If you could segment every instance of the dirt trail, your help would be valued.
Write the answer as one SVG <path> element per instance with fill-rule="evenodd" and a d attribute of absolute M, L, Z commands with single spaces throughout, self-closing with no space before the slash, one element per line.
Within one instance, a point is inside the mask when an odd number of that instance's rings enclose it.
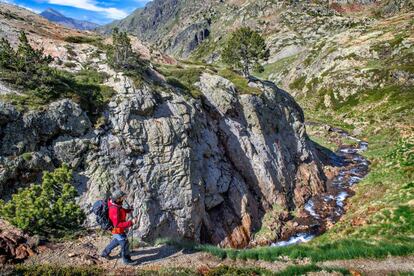
<path fill-rule="evenodd" d="M 132 259 L 137 262 L 135 266 L 124 266 L 119 256 L 119 248 L 115 249 L 110 255 L 114 258 L 110 260 L 103 259 L 99 256 L 103 249 L 110 242 L 110 237 L 99 237 L 94 235 L 79 239 L 79 241 L 73 241 L 61 243 L 44 245 L 39 247 L 39 254 L 27 259 L 26 264 L 54 264 L 62 266 L 69 265 L 73 266 L 90 265 L 96 265 L 110 271 L 130 271 L 143 269 L 152 270 L 157 270 L 161 268 L 181 267 L 202 270 L 207 270 L 221 265 L 238 266 L 252 266 L 265 268 L 274 271 L 282 270 L 288 266 L 293 264 L 293 262 L 277 262 L 273 263 L 260 261 L 242 261 L 222 260 L 204 252 L 197 252 L 184 249 L 177 249 L 175 246 L 163 245 L 151 247 L 135 248 L 131 254 Z"/>
<path fill-rule="evenodd" d="M 109 241 L 111 237 L 104 237 L 93 235 L 87 237 L 81 238 L 77 241 L 70 241 L 62 243 L 50 244 L 39 247 L 39 254 L 27 259 L 26 264 L 49 264 L 63 266 L 68 266 L 95 265 L 117 275 L 121 274 L 124 275 L 132 274 L 136 270 L 158 270 L 162 268 L 170 268 L 174 267 L 189 268 L 201 271 L 206 271 L 221 265 L 226 265 L 236 267 L 261 267 L 275 272 L 280 271 L 291 265 L 302 265 L 309 264 L 309 260 L 285 260 L 270 262 L 249 260 L 245 261 L 241 260 L 232 260 L 228 259 L 222 260 L 204 252 L 196 252 L 184 249 L 178 249 L 172 246 L 164 245 L 152 247 L 136 248 L 132 254 L 132 259 L 136 261 L 136 265 L 132 266 L 125 266 L 119 257 L 119 248 L 112 253 L 113 260 L 107 260 L 98 256 Z M 334 261 L 330 261 L 318 263 L 319 266 L 348 268 L 357 274 L 362 273 L 365 275 L 387 275 L 400 272 L 414 272 L 414 256 L 407 257 L 391 257 L 381 260 L 360 259 L 356 260 Z"/>

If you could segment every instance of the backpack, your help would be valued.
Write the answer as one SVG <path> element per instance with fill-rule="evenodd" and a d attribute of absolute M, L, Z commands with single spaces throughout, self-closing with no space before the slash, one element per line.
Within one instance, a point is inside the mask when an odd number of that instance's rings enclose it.
<path fill-rule="evenodd" d="M 94 204 L 92 208 L 92 211 L 95 215 L 97 224 L 104 230 L 112 230 L 113 228 L 112 222 L 110 221 L 109 216 L 109 212 L 108 201 L 106 200 L 99 200 L 94 203 Z"/>

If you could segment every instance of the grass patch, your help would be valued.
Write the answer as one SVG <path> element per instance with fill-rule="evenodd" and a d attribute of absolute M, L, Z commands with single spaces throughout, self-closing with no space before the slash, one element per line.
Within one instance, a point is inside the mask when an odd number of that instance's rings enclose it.
<path fill-rule="evenodd" d="M 257 95 L 261 94 L 262 91 L 258 88 L 254 87 L 249 87 L 248 84 L 248 80 L 239 74 L 232 70 L 228 69 L 222 69 L 217 73 L 221 76 L 227 79 L 232 82 L 235 86 L 236 89 L 239 94 L 250 94 Z"/>
<path fill-rule="evenodd" d="M 68 36 L 64 38 L 64 41 L 71 43 L 76 43 L 78 44 L 89 43 L 87 44 L 95 42 L 96 40 L 100 40 L 102 39 L 97 37 L 81 36 Z"/>
<path fill-rule="evenodd" d="M 271 275 L 278 275 L 266 269 L 252 267 L 244 268 L 236 267 L 224 266 L 220 266 L 212 269 L 205 274 L 207 276 L 219 276 L 223 275 L 228 276 L 234 275 L 245 276 L 260 275 L 264 276 Z"/>
<path fill-rule="evenodd" d="M 203 275 L 193 269 L 189 268 L 171 267 L 173 268 L 161 268 L 158 270 L 142 270 L 136 271 L 134 275 L 141 276 L 198 276 Z"/>
<path fill-rule="evenodd" d="M 289 88 L 293 90 L 301 90 L 305 87 L 306 77 L 307 76 L 302 76 L 300 77 L 299 77 L 293 81 L 293 82 L 289 84 Z"/>
<path fill-rule="evenodd" d="M 292 259 L 301 259 L 308 258 L 314 262 L 333 260 L 341 260 L 361 258 L 383 258 L 389 256 L 404 256 L 414 254 L 414 238 L 407 238 L 403 240 L 385 241 L 350 239 L 343 239 L 334 241 L 327 239 L 322 239 L 318 238 L 311 242 L 306 244 L 293 245 L 284 247 L 260 247 L 249 249 L 240 249 L 240 250 L 224 248 L 220 248 L 216 246 L 205 244 L 196 244 L 190 241 L 186 241 L 170 239 L 159 239 L 156 244 L 166 244 L 181 248 L 190 249 L 190 250 L 207 252 L 219 258 L 223 259 L 227 258 L 245 260 L 249 259 L 253 260 L 276 261 L 286 256 Z"/>
<path fill-rule="evenodd" d="M 107 45 L 104 44 L 104 38 L 99 36 L 82 36 L 78 35 L 80 36 L 68 36 L 64 38 L 64 42 L 65 41 L 69 43 L 82 44 L 90 44 L 102 50 L 106 50 L 107 46 Z"/>
<path fill-rule="evenodd" d="M 77 66 L 76 63 L 72 62 L 65 62 L 64 65 L 64 67 L 69 68 L 75 68 Z"/>
<path fill-rule="evenodd" d="M 195 51 L 191 53 L 191 58 L 195 60 L 202 60 L 206 58 L 206 57 L 210 55 L 217 49 L 223 45 L 219 45 L 218 42 L 214 42 L 213 39 L 209 38 L 208 38 L 202 42 L 196 49 Z"/>
<path fill-rule="evenodd" d="M 352 275 L 349 271 L 349 270 L 341 268 L 334 268 L 322 267 L 312 264 L 308 264 L 310 265 L 304 265 L 290 266 L 288 267 L 284 270 L 275 274 L 275 275 L 280 276 L 301 275 L 305 275 L 310 272 L 318 272 L 323 271 L 325 272 L 332 273 L 336 272 L 341 274 L 342 275 Z"/>
<path fill-rule="evenodd" d="M 1 95 L 0 99 L 15 105 L 17 109 L 24 112 L 30 110 L 43 108 L 47 104 L 58 99 L 69 98 L 80 104 L 81 108 L 86 111 L 92 122 L 95 122 L 106 105 L 115 93 L 113 89 L 102 84 L 107 76 L 104 74 L 92 69 L 85 69 L 77 73 L 72 73 L 60 70 L 54 69 L 50 72 L 51 76 L 51 81 L 48 85 L 47 90 L 42 91 L 26 89 L 24 94 L 20 95 L 11 94 Z M 49 89 L 54 92 L 48 94 Z"/>
<path fill-rule="evenodd" d="M 221 266 L 208 270 L 199 270 L 199 271 L 189 268 L 176 267 L 166 268 L 161 268 L 156 270 L 150 269 L 136 270 L 133 275 L 142 276 L 216 276 L 227 275 L 252 276 L 256 275 L 269 276 L 278 276 L 303 275 L 310 272 L 316 272 L 325 271 L 330 273 L 334 272 L 338 272 L 344 275 L 350 275 L 347 270 L 338 268 L 327 268 L 321 267 L 311 264 L 312 265 L 294 266 L 290 266 L 279 272 L 273 272 L 266 269 L 255 267 L 243 267 Z M 90 276 L 107 275 L 113 271 L 110 272 L 96 266 L 78 266 L 80 267 L 70 266 L 42 265 L 17 265 L 9 272 L 13 275 L 37 275 L 76 276 Z"/>
<path fill-rule="evenodd" d="M 263 72 L 254 72 L 254 75 L 259 78 L 266 79 L 268 79 L 271 74 L 285 72 L 288 67 L 297 59 L 297 55 L 293 55 L 293 56 L 286 57 L 279 60 L 273 63 L 266 64 L 263 66 L 264 70 Z"/>
<path fill-rule="evenodd" d="M 199 90 L 194 84 L 199 81 L 201 75 L 205 68 L 194 66 L 184 67 L 180 65 L 176 66 L 168 65 L 158 66 L 157 70 L 166 77 L 167 83 L 179 89 L 194 98 L 198 98 L 201 96 L 201 92 Z"/>
<path fill-rule="evenodd" d="M 260 230 L 255 233 L 255 240 L 274 240 L 276 239 L 282 225 L 279 220 L 280 215 L 284 210 L 280 205 L 274 204 L 271 211 L 266 213 L 263 218 Z"/>
<path fill-rule="evenodd" d="M 340 260 L 362 258 L 383 258 L 389 256 L 402 256 L 409 255 L 414 253 L 414 245 L 413 240 L 409 243 L 398 243 L 355 240 L 346 239 L 333 242 L 308 244 L 304 245 L 296 245 L 284 247 L 263 247 L 259 248 L 238 250 L 230 249 L 223 249 L 208 245 L 200 245 L 195 248 L 207 252 L 220 258 L 226 258 L 246 260 L 248 259 L 270 261 L 272 262 L 278 260 L 282 257 L 286 256 L 292 259 L 299 259 L 308 258 L 314 262 L 333 260 Z"/>
<path fill-rule="evenodd" d="M 104 275 L 104 270 L 98 267 L 92 266 L 77 266 L 79 267 L 72 266 L 62 267 L 54 265 L 16 265 L 13 270 L 13 275 L 28 275 L 37 276 L 37 275 L 41 276 L 45 275 L 64 276 L 84 276 L 88 275 L 89 276 L 93 276 Z"/>

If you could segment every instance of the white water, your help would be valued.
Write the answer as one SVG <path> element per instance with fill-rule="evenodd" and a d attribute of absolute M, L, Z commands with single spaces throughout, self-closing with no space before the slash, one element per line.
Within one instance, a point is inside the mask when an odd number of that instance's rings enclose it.
<path fill-rule="evenodd" d="M 358 154 L 368 149 L 368 143 L 347 134 L 341 131 L 339 131 L 341 135 L 350 139 L 358 142 L 358 147 L 356 148 L 349 146 L 338 150 L 338 154 L 344 158 L 349 158 L 349 156 L 345 157 L 344 155 L 356 155 L 351 159 L 358 164 L 357 166 L 348 170 L 341 170 L 333 181 L 333 185 L 343 188 L 352 186 L 362 180 L 360 173 L 365 171 L 369 164 L 366 159 Z M 316 236 L 311 233 L 298 233 L 287 240 L 274 243 L 271 246 L 281 247 L 310 241 Z M 326 202 L 333 200 L 336 201 L 337 210 L 335 212 L 338 216 L 342 214 L 345 203 L 345 201 L 349 195 L 347 191 L 343 190 L 336 195 L 327 195 L 322 199 Z M 315 205 L 311 198 L 305 205 L 304 208 L 312 217 L 319 219 L 320 217 L 315 209 Z M 347 181 L 345 181 L 346 175 L 350 175 L 351 174 Z M 332 220 L 332 218 L 328 218 L 328 220 Z"/>
<path fill-rule="evenodd" d="M 348 196 L 348 193 L 344 191 L 341 191 L 336 197 L 336 202 L 337 206 L 338 206 L 342 208 L 343 208 L 344 204 L 344 202 Z"/>
<path fill-rule="evenodd" d="M 362 178 L 357 176 L 353 176 L 351 177 L 350 177 L 349 181 L 349 185 L 351 186 L 361 181 L 362 179 Z"/>
<path fill-rule="evenodd" d="M 286 246 L 295 244 L 300 243 L 307 242 L 311 240 L 315 237 L 315 235 L 308 233 L 300 233 L 291 237 L 289 240 L 285 241 L 281 241 L 274 243 L 271 244 L 271 246 L 278 247 Z"/>
<path fill-rule="evenodd" d="M 312 200 L 310 200 L 305 204 L 304 208 L 310 215 L 316 218 L 319 218 L 319 216 L 316 212 L 314 206 L 314 204 Z"/>

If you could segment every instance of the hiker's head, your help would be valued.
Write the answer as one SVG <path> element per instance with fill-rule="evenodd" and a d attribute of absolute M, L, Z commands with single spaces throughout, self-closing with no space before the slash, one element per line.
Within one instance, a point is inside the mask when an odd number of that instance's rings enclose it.
<path fill-rule="evenodd" d="M 118 189 L 116 189 L 112 194 L 111 198 L 113 202 L 117 203 L 118 204 L 122 204 L 122 203 L 124 200 L 126 196 L 126 195 L 122 190 Z"/>

